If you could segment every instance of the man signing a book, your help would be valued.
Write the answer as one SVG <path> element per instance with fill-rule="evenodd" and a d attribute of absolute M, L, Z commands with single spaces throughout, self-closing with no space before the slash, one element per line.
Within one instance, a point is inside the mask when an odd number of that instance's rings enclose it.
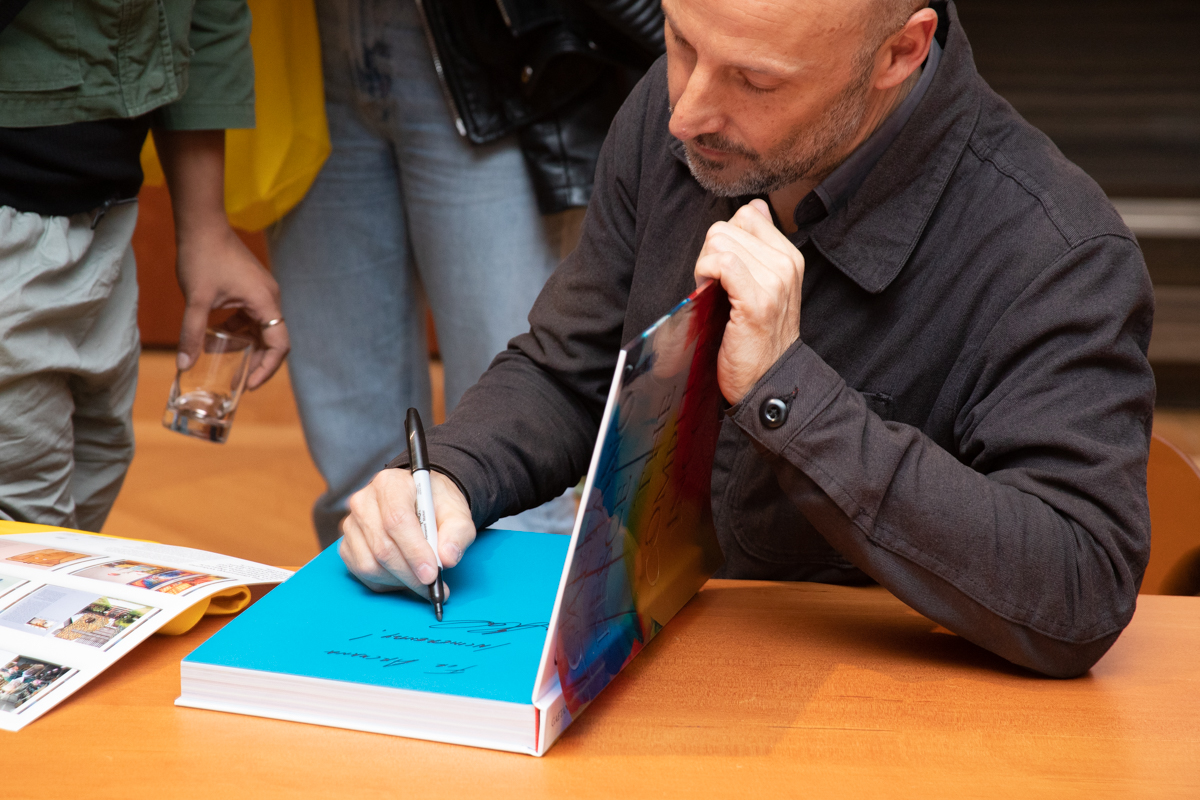
<path fill-rule="evenodd" d="M 619 349 L 705 280 L 719 280 L 733 304 L 718 358 L 718 381 L 727 405 L 710 485 L 716 529 L 726 562 L 718 577 L 881 584 L 929 619 L 1017 664 L 1054 676 L 1079 676 L 1106 652 L 1130 619 L 1150 548 L 1145 475 L 1155 385 L 1146 357 L 1152 317 L 1151 287 L 1138 245 L 1098 186 L 987 86 L 977 72 L 953 2 L 912 0 L 665 0 L 667 53 L 637 86 L 610 129 L 578 249 L 558 268 L 530 314 L 531 331 L 514 339 L 444 424 L 428 433 L 443 564 L 454 566 L 481 527 L 556 496 L 586 471 Z M 340 551 L 351 570 L 371 588 L 425 590 L 436 574 L 433 554 L 420 535 L 408 470 L 386 469 L 352 499 Z"/>

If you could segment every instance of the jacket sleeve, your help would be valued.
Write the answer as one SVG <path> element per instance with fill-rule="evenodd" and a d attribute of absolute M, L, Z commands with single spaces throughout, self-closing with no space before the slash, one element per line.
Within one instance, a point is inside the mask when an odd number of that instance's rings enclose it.
<path fill-rule="evenodd" d="M 1019 664 L 1059 678 L 1082 674 L 1104 654 L 1130 620 L 1149 553 L 1149 521 L 1145 484 L 1154 387 L 1146 355 L 1153 308 L 1149 283 L 1137 244 L 1121 236 L 1101 236 L 1075 245 L 1020 295 L 989 333 L 979 352 L 967 353 L 973 377 L 955 409 L 955 450 L 945 451 L 913 426 L 883 420 L 808 346 L 798 342 L 729 414 L 771 464 L 784 491 L 835 548 L 909 605 L 958 634 Z M 759 408 L 770 398 L 792 399 L 784 424 L 772 430 L 759 420 Z"/>
<path fill-rule="evenodd" d="M 169 130 L 189 130 L 251 128 L 255 125 L 254 102 L 254 64 L 250 44 L 251 16 L 245 0 L 195 0 L 189 33 L 178 44 L 193 51 L 187 62 L 185 91 L 180 99 L 156 111 L 155 125 Z"/>
<path fill-rule="evenodd" d="M 552 499 L 581 478 L 587 471 L 619 351 L 633 269 L 639 166 L 647 81 L 640 82 L 618 114 L 600 154 L 594 194 L 585 217 L 579 245 L 550 278 L 530 313 L 530 331 L 513 339 L 474 386 L 467 391 L 445 423 L 427 431 L 431 466 L 453 477 L 468 497 L 476 525 L 481 528 L 504 516 Z M 406 466 L 407 456 L 403 453 L 388 466 Z"/>

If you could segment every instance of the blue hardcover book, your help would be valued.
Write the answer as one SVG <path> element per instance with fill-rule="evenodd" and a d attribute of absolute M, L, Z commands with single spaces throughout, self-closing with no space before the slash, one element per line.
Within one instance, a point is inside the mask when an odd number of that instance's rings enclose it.
<path fill-rule="evenodd" d="M 410 593 L 376 594 L 353 578 L 332 546 L 182 661 L 182 705 L 541 755 L 722 564 L 711 517 L 709 486 L 719 422 L 715 359 L 729 309 L 723 290 L 708 283 L 620 351 L 572 536 L 485 530 L 446 579 L 453 590 L 439 624 L 427 601 Z"/>
<path fill-rule="evenodd" d="M 529 752 L 536 751 L 540 724 L 532 695 L 569 541 L 565 536 L 488 529 L 480 533 L 467 558 L 445 576 L 454 593 L 439 623 L 428 601 L 406 591 L 378 595 L 351 576 L 333 545 L 188 656 L 182 665 L 184 692 L 179 704 L 378 732 Z"/>

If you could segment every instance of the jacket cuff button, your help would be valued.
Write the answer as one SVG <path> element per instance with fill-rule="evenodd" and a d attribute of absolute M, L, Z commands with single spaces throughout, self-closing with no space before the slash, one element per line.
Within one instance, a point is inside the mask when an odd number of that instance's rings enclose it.
<path fill-rule="evenodd" d="M 772 398 L 764 401 L 760 407 L 759 412 L 760 420 L 765 427 L 771 429 L 778 428 L 783 425 L 786 420 L 788 413 L 788 406 L 784 401 L 777 398 Z"/>

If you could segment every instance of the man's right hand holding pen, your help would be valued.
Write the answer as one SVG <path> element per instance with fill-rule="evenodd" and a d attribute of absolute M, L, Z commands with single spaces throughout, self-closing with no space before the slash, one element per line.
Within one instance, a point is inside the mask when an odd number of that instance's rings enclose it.
<path fill-rule="evenodd" d="M 350 497 L 349 504 L 350 514 L 342 521 L 339 554 L 352 573 L 371 589 L 378 592 L 393 591 L 407 587 L 427 601 L 430 587 L 437 575 L 437 560 L 423 535 L 416 511 L 416 486 L 410 470 L 393 468 L 380 471 L 367 486 Z M 431 477 L 439 542 L 439 556 L 444 567 L 449 568 L 458 564 L 464 552 L 474 542 L 476 531 L 467 501 L 452 479 L 433 471 Z"/>

